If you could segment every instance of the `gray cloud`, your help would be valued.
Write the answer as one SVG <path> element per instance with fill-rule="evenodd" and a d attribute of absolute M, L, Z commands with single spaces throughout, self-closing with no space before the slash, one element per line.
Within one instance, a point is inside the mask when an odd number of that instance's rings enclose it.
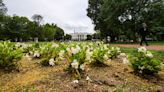
<path fill-rule="evenodd" d="M 74 32 L 74 29 L 81 32 L 93 32 L 93 26 L 91 20 L 86 16 L 87 12 L 86 10 L 88 6 L 88 0 L 4 0 L 5 3 L 8 8 L 8 14 L 11 15 L 16 14 L 22 16 L 26 16 L 30 19 L 33 14 L 42 14 L 40 15 L 44 16 L 44 23 L 54 23 L 56 24 L 65 30 L 66 33 L 69 33 Z"/>

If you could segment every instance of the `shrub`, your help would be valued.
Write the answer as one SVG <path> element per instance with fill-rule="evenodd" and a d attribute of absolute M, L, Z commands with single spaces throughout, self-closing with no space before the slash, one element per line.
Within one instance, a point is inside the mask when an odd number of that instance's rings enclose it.
<path fill-rule="evenodd" d="M 16 48 L 14 43 L 12 43 L 9 41 L 4 41 L 6 42 L 1 42 L 0 45 L 0 67 L 10 69 L 17 68 L 18 66 L 18 62 L 21 58 L 23 56 L 22 49 Z"/>
<path fill-rule="evenodd" d="M 159 60 L 154 58 L 152 53 L 150 51 L 146 51 L 148 50 L 144 47 L 141 47 L 140 49 L 139 47 L 137 53 L 133 59 L 132 64 L 132 66 L 135 72 L 146 75 L 152 75 L 158 73 L 159 70 L 160 72 L 160 62 Z"/>
<path fill-rule="evenodd" d="M 85 49 L 84 49 L 80 46 L 76 44 L 75 46 L 68 47 L 66 48 L 66 52 L 64 56 L 65 56 L 66 59 L 69 64 L 69 65 L 65 70 L 67 71 L 75 77 L 79 79 L 81 79 L 81 75 L 84 70 L 85 72 L 86 61 L 85 63 L 86 57 Z"/>
<path fill-rule="evenodd" d="M 92 55 L 92 59 L 91 64 L 96 65 L 103 65 L 105 61 L 107 61 L 109 58 L 107 52 L 108 51 L 102 48 L 101 49 L 99 48 L 95 48 L 92 53 L 94 53 Z"/>
<path fill-rule="evenodd" d="M 111 59 L 117 58 L 118 55 L 120 55 L 121 51 L 119 47 L 111 47 L 109 51 L 108 50 L 108 54 L 109 54 Z"/>

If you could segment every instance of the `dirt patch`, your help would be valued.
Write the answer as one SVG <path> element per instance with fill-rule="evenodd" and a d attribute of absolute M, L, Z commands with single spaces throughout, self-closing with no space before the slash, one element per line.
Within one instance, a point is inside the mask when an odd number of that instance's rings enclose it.
<path fill-rule="evenodd" d="M 55 67 L 44 67 L 39 65 L 37 60 L 29 61 L 25 58 L 21 61 L 22 63 L 22 70 L 19 72 L 5 73 L 1 71 L 0 80 L 0 87 L 2 90 L 2 92 L 11 92 L 20 91 L 24 90 L 28 88 L 28 90 L 33 89 L 37 92 L 110 92 L 118 90 L 123 90 L 126 92 L 153 92 L 160 91 L 162 92 L 164 89 L 164 69 L 160 72 L 158 77 L 152 77 L 149 79 L 145 79 L 138 76 L 134 75 L 130 66 L 120 63 L 113 61 L 109 63 L 107 67 L 90 67 L 87 72 L 83 75 L 81 80 L 79 80 L 79 83 L 73 83 L 74 78 L 72 77 L 67 73 L 62 70 L 68 65 L 63 62 Z M 90 79 L 88 82 L 86 79 L 87 75 Z"/>

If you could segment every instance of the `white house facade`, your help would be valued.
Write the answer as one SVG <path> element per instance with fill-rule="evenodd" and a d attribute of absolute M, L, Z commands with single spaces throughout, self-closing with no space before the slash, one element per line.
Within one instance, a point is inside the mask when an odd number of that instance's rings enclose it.
<path fill-rule="evenodd" d="M 71 33 L 70 35 L 72 36 L 72 40 L 81 41 L 86 40 L 87 39 L 87 35 L 91 35 L 88 33 Z"/>

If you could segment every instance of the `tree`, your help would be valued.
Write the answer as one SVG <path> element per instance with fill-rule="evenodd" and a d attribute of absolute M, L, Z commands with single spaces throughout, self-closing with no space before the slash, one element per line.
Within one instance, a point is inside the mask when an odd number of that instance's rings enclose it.
<path fill-rule="evenodd" d="M 33 38 L 38 38 L 40 40 L 44 40 L 44 38 L 42 33 L 43 29 L 42 31 L 42 26 L 40 24 L 43 19 L 43 17 L 42 16 L 38 14 L 34 14 L 32 17 L 33 21 L 34 19 L 35 27 L 34 25 L 35 37 Z"/>
<path fill-rule="evenodd" d="M 101 32 L 97 32 L 93 34 L 92 37 L 94 39 L 100 39 L 101 38 L 100 33 Z"/>
<path fill-rule="evenodd" d="M 92 40 L 92 35 L 87 35 L 87 40 Z"/>
<path fill-rule="evenodd" d="M 120 35 L 126 34 L 129 38 L 130 39 L 136 40 L 136 34 L 139 27 L 137 26 L 140 24 L 145 21 L 152 26 L 156 24 L 152 24 L 158 22 L 155 20 L 158 20 L 164 16 L 163 11 L 164 5 L 163 0 L 122 0 L 101 0 L 101 2 L 98 0 L 89 0 L 88 16 L 92 19 L 94 24 L 95 24 L 95 29 L 99 31 L 100 31 L 101 35 L 102 36 L 106 38 L 108 37 L 106 36 L 110 36 L 112 42 L 116 40 L 114 39 Z M 154 18 L 157 14 L 159 17 Z M 161 22 L 158 24 L 161 25 Z M 96 3 L 96 4 L 93 3 L 97 2 Z"/>
<path fill-rule="evenodd" d="M 58 41 L 63 39 L 64 37 L 64 30 L 56 26 L 55 25 L 56 29 L 54 35 L 54 39 Z"/>
<path fill-rule="evenodd" d="M 64 37 L 64 40 L 71 40 L 72 38 L 72 36 L 68 34 L 67 33 Z"/>
<path fill-rule="evenodd" d="M 54 39 L 54 35 L 56 30 L 55 28 L 57 28 L 53 26 L 55 25 L 51 25 L 47 23 L 47 24 L 43 26 L 43 30 L 44 38 L 46 38 L 46 40 L 50 41 Z"/>
<path fill-rule="evenodd" d="M 5 5 L 2 0 L 0 0 L 0 16 L 4 15 L 7 11 L 7 7 Z"/>
<path fill-rule="evenodd" d="M 34 20 L 39 26 L 42 20 L 43 20 L 43 16 L 42 16 L 38 14 L 34 14 L 32 17 L 33 21 Z"/>
<path fill-rule="evenodd" d="M 5 5 L 2 0 L 0 0 L 0 39 L 3 39 L 4 37 L 3 32 L 4 34 L 4 25 L 5 19 L 5 15 L 7 11 L 7 7 Z"/>
<path fill-rule="evenodd" d="M 4 29 L 3 33 L 2 33 L 5 38 L 3 39 L 10 39 L 14 41 L 14 39 L 18 38 L 17 39 L 27 38 L 26 35 L 27 37 L 27 32 L 26 28 L 27 30 L 27 25 L 29 21 L 28 18 L 24 17 L 15 16 L 11 17 L 10 16 L 6 16 L 4 22 L 5 20 L 4 25 Z"/>
<path fill-rule="evenodd" d="M 30 21 L 27 17 L 17 16 L 18 15 L 10 16 L 5 15 L 7 8 L 6 8 L 4 3 L 0 0 L 0 40 L 4 40 L 19 41 L 28 41 L 30 38 L 31 40 L 36 37 L 41 41 L 47 40 L 50 41 L 54 39 L 59 40 L 63 39 L 64 35 L 64 30 L 63 30 L 56 25 L 52 24 L 48 24 L 48 23 L 44 25 L 40 25 L 43 18 L 41 15 L 36 14 L 32 16 L 32 19 L 35 21 Z M 69 38 L 70 40 L 70 37 Z"/>

